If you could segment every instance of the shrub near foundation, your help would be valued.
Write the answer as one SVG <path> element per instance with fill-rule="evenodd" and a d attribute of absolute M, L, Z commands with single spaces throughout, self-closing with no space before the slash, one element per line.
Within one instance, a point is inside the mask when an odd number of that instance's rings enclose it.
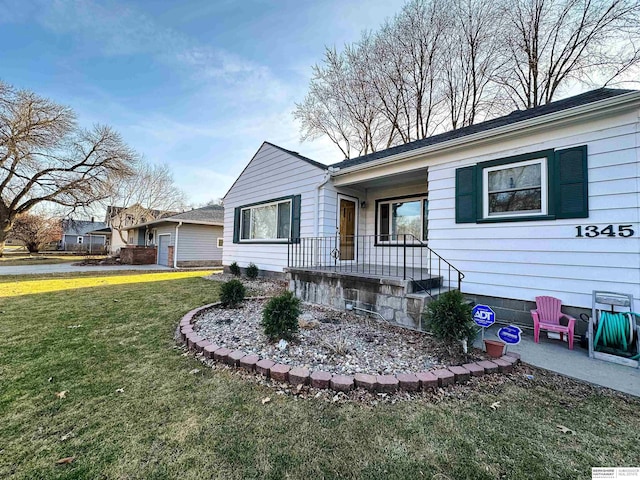
<path fill-rule="evenodd" d="M 258 268 L 254 263 L 251 263 L 246 267 L 245 272 L 247 277 L 252 280 L 257 278 L 259 273 L 259 269 Z"/>
<path fill-rule="evenodd" d="M 300 300 L 294 296 L 292 292 L 287 292 L 279 296 L 274 297 L 268 301 L 263 310 L 263 318 L 261 323 L 264 328 L 264 332 L 267 337 L 272 340 L 284 339 L 289 340 L 295 336 L 298 332 L 298 318 L 301 312 L 300 305 Z"/>
<path fill-rule="evenodd" d="M 229 265 L 229 272 L 235 276 L 240 276 L 241 274 L 241 270 L 237 263 L 235 261 Z"/>
<path fill-rule="evenodd" d="M 467 339 L 471 341 L 475 338 L 476 332 L 476 326 L 472 319 L 472 307 L 466 303 L 461 291 L 453 290 L 444 293 L 428 304 L 425 316 L 427 330 L 433 333 L 435 337 L 443 341 L 452 345 Z"/>
<path fill-rule="evenodd" d="M 234 279 L 222 284 L 220 290 L 220 302 L 226 307 L 235 308 L 241 304 L 245 297 L 246 293 L 245 287 L 241 281 Z"/>

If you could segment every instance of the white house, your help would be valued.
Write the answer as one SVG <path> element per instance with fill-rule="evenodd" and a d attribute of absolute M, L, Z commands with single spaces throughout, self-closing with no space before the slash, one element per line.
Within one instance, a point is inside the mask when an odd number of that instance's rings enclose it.
<path fill-rule="evenodd" d="M 468 297 L 493 306 L 499 318 L 516 322 L 530 322 L 529 310 L 536 295 L 553 295 L 577 312 L 591 307 L 591 291 L 597 289 L 631 294 L 640 301 L 640 91 L 600 89 L 521 112 L 328 166 L 265 142 L 225 196 L 225 239 L 223 265 L 236 261 L 242 267 L 253 261 L 262 271 L 290 273 L 291 286 L 302 298 L 343 307 L 349 303 L 378 313 L 395 322 L 418 325 L 424 301 L 443 288 L 460 288 Z"/>

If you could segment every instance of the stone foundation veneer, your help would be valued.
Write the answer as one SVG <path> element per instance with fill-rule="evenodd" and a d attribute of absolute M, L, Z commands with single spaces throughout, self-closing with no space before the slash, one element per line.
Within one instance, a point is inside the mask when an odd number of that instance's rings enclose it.
<path fill-rule="evenodd" d="M 179 323 L 179 338 L 189 349 L 217 362 L 250 371 L 281 382 L 287 382 L 293 385 L 310 384 L 313 388 L 330 389 L 340 392 L 347 392 L 357 387 L 373 391 L 391 393 L 398 390 L 411 391 L 423 390 L 467 382 L 471 376 L 479 376 L 490 373 L 510 373 L 520 358 L 519 354 L 510 352 L 495 361 L 483 361 L 429 371 L 391 375 L 369 375 L 365 374 L 347 375 L 333 374 L 323 371 L 310 371 L 305 368 L 277 363 L 269 359 L 260 359 L 257 355 L 247 354 L 240 350 L 233 350 L 215 345 L 199 336 L 192 328 L 193 319 L 200 312 L 221 304 L 215 303 L 197 308 L 187 313 Z"/>
<path fill-rule="evenodd" d="M 413 281 L 407 280 L 384 278 L 373 278 L 341 272 L 315 271 L 288 269 L 289 283 L 289 290 L 303 301 L 332 307 L 341 310 L 345 310 L 346 303 L 365 310 L 376 312 L 389 322 L 421 330 L 422 324 L 421 318 L 427 299 L 427 294 L 413 294 Z"/>

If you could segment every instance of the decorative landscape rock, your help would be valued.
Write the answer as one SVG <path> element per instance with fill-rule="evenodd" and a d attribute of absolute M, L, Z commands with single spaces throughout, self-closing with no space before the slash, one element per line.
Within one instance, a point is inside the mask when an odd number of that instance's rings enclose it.
<path fill-rule="evenodd" d="M 303 303 L 301 307 L 303 312 L 299 320 L 300 328 L 298 335 L 282 349 L 278 347 L 278 342 L 272 342 L 267 339 L 260 324 L 263 308 L 267 300 L 247 299 L 239 309 L 212 308 L 201 311 L 194 317 L 193 329 L 198 335 L 224 347 L 271 359 L 279 363 L 345 375 L 410 373 L 454 363 L 440 343 L 425 334 L 405 329 L 377 320 L 373 320 L 350 312 L 340 311 L 325 307 Z"/>
<path fill-rule="evenodd" d="M 193 322 L 206 317 L 207 309 L 218 305 L 214 304 L 193 310 L 183 317 L 178 327 L 179 338 L 186 343 L 189 349 L 201 352 L 205 358 L 249 371 L 253 371 L 279 382 L 287 382 L 297 387 L 298 392 L 304 384 L 310 384 L 313 388 L 334 390 L 347 393 L 355 387 L 383 393 L 391 393 L 400 389 L 411 392 L 447 386 L 456 383 L 464 383 L 474 376 L 497 372 L 510 373 L 521 356 L 514 353 L 507 353 L 502 357 L 491 361 L 483 360 L 467 363 L 461 366 L 453 366 L 415 373 L 411 372 L 401 372 L 394 374 L 381 374 L 375 375 L 359 372 L 354 375 L 334 374 L 320 369 L 312 371 L 306 366 L 297 366 L 264 358 L 254 353 L 247 354 L 243 349 L 230 349 L 222 340 L 219 345 L 200 335 L 201 328 L 193 328 Z M 307 314 L 304 321 L 305 329 L 322 329 L 321 325 L 330 322 L 316 321 Z M 337 344 L 331 349 L 343 352 L 344 344 Z M 354 363 L 359 359 L 358 355 L 345 355 Z M 366 342 L 374 342 L 375 338 L 366 338 Z M 376 346 L 381 346 L 382 342 L 377 341 Z M 233 323 L 224 320 L 223 324 Z M 397 356 L 403 357 L 400 351 Z"/>

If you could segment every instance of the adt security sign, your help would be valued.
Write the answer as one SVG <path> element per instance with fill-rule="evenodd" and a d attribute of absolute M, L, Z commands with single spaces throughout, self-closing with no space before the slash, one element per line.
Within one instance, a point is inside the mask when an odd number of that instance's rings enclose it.
<path fill-rule="evenodd" d="M 488 306 L 484 305 L 477 305 L 472 309 L 472 314 L 474 322 L 479 326 L 485 328 L 490 326 L 495 323 L 495 314 L 493 310 Z"/>
<path fill-rule="evenodd" d="M 521 334 L 522 330 L 516 326 L 511 325 L 504 327 L 500 328 L 498 332 L 498 337 L 503 341 L 508 344 L 515 345 L 520 343 L 521 339 Z"/>

